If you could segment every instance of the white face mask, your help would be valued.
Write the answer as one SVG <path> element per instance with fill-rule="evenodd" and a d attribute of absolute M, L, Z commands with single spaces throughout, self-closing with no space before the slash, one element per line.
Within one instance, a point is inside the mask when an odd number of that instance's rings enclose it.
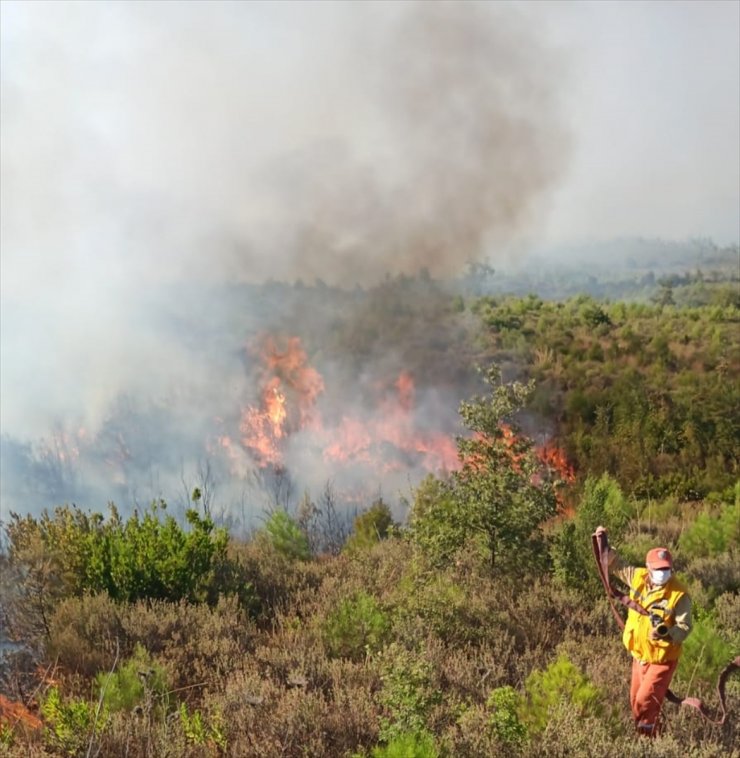
<path fill-rule="evenodd" d="M 663 569 L 659 570 L 650 570 L 650 579 L 652 584 L 656 586 L 661 586 L 667 583 L 670 578 L 672 573 L 670 569 Z"/>

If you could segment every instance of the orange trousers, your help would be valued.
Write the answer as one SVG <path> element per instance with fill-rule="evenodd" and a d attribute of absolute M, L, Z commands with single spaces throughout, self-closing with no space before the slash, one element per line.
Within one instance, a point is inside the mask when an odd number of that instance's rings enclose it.
<path fill-rule="evenodd" d="M 655 736 L 660 731 L 659 720 L 662 704 L 678 662 L 674 661 L 669 663 L 661 664 L 642 663 L 633 658 L 630 697 L 630 703 L 637 731 L 646 736 Z"/>

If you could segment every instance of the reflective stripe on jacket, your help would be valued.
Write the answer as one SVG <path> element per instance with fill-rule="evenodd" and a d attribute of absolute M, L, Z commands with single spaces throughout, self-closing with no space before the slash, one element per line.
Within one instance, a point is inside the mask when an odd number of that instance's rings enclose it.
<path fill-rule="evenodd" d="M 648 570 L 643 568 L 635 568 L 631 573 L 629 585 L 630 589 L 630 597 L 668 627 L 668 633 L 663 639 L 651 640 L 649 636 L 654 627 L 654 619 L 640 614 L 633 610 L 629 609 L 623 636 L 623 643 L 636 659 L 648 663 L 666 663 L 677 660 L 681 656 L 682 646 L 680 642 L 685 635 L 674 628 L 676 623 L 676 607 L 683 598 L 682 606 L 688 602 L 685 585 L 672 576 L 665 585 L 658 587 L 650 587 Z"/>

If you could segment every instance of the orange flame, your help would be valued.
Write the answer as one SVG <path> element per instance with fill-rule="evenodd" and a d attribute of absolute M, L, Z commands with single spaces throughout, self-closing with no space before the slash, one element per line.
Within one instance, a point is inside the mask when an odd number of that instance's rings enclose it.
<path fill-rule="evenodd" d="M 418 431 L 414 417 L 415 407 L 415 386 L 413 378 L 408 372 L 402 371 L 392 386 L 393 391 L 380 402 L 377 412 L 368 420 L 347 415 L 331 430 L 324 427 L 317 409 L 317 402 L 324 389 L 323 377 L 308 363 L 308 358 L 298 338 L 289 338 L 282 349 L 272 336 L 261 340 L 262 384 L 261 400 L 258 406 L 248 405 L 242 412 L 240 427 L 240 444 L 250 452 L 260 467 L 282 464 L 284 443 L 292 433 L 308 429 L 312 431 L 326 461 L 367 464 L 382 470 L 400 469 L 409 460 L 431 471 L 451 470 L 459 466 L 455 441 L 442 433 Z M 221 444 L 230 455 L 230 439 L 224 435 Z"/>
<path fill-rule="evenodd" d="M 263 362 L 263 386 L 260 407 L 249 406 L 243 410 L 240 426 L 241 444 L 252 453 L 260 466 L 279 465 L 282 461 L 281 440 L 294 431 L 315 421 L 315 403 L 324 388 L 323 380 L 319 373 L 309 365 L 307 356 L 297 337 L 290 338 L 282 350 L 272 337 L 265 337 L 262 342 L 260 354 Z M 295 418 L 289 418 L 288 407 L 288 392 L 296 408 Z"/>
<path fill-rule="evenodd" d="M 429 471 L 453 470 L 459 466 L 455 442 L 451 437 L 435 432 L 423 432 L 417 429 L 413 414 L 415 407 L 415 385 L 412 376 L 403 370 L 394 383 L 395 394 L 387 397 L 380 405 L 378 414 L 365 421 L 345 416 L 336 432 L 338 439 L 324 450 L 324 459 L 344 462 L 353 461 L 373 464 L 381 470 L 398 470 L 411 461 Z"/>
<path fill-rule="evenodd" d="M 311 434 L 309 444 L 317 448 L 325 461 L 347 465 L 362 464 L 383 473 L 411 466 L 437 473 L 455 471 L 462 466 L 455 440 L 451 435 L 434 430 L 420 429 L 414 379 L 408 371 L 402 371 L 381 397 L 375 412 L 370 417 L 345 415 L 331 428 L 324 427 L 316 404 L 324 389 L 324 378 L 309 364 L 307 355 L 298 338 L 292 337 L 279 344 L 273 337 L 265 337 L 259 344 L 262 366 L 260 403 L 243 408 L 239 429 L 241 446 L 260 467 L 283 465 L 285 446 L 292 433 L 308 430 Z M 575 476 L 562 451 L 551 444 L 534 449 L 542 468 L 532 479 L 536 483 L 555 478 L 566 483 L 572 482 Z M 519 450 L 521 440 L 510 426 L 502 423 L 500 427 L 503 442 L 515 467 L 519 467 L 525 453 Z M 230 437 L 224 434 L 218 441 L 235 465 L 238 457 Z M 467 465 L 476 465 L 475 460 L 467 460 Z"/>

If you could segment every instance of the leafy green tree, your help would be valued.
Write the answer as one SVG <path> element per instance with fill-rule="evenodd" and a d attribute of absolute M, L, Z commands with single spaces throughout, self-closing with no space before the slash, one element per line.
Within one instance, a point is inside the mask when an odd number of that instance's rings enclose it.
<path fill-rule="evenodd" d="M 534 452 L 532 442 L 518 431 L 515 421 L 516 414 L 523 408 L 534 384 L 502 383 L 499 369 L 494 366 L 485 377 L 491 388 L 490 395 L 462 403 L 460 412 L 466 427 L 473 433 L 471 437 L 458 439 L 458 451 L 462 467 L 445 482 L 427 481 L 416 500 L 412 512 L 412 532 L 416 541 L 435 563 L 441 564 L 451 559 L 455 551 L 471 544 L 483 552 L 491 569 L 512 570 L 545 565 L 547 554 L 541 529 L 542 523 L 556 513 L 555 482 L 542 477 L 541 466 Z"/>

